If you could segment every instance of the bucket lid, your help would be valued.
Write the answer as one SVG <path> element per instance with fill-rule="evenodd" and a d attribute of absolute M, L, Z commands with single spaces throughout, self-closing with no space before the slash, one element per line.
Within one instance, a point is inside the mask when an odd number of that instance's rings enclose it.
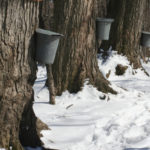
<path fill-rule="evenodd" d="M 96 18 L 96 21 L 107 22 L 114 22 L 114 19 L 110 18 Z"/>
<path fill-rule="evenodd" d="M 150 32 L 144 31 L 142 31 L 142 34 L 150 34 Z"/>
<path fill-rule="evenodd" d="M 44 34 L 52 36 L 65 36 L 63 35 L 49 30 L 46 30 L 38 28 L 37 30 L 36 28 L 36 33 Z"/>

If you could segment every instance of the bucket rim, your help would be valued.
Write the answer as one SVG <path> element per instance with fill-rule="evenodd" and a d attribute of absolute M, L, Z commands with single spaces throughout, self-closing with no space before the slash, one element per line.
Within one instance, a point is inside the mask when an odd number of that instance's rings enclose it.
<path fill-rule="evenodd" d="M 142 34 L 149 34 L 150 36 L 150 32 L 146 31 L 142 31 Z"/>
<path fill-rule="evenodd" d="M 97 19 L 96 17 L 96 21 L 105 22 L 111 22 L 109 23 L 114 22 L 114 19 L 112 18 L 102 18 L 98 17 Z"/>
<path fill-rule="evenodd" d="M 36 31 L 36 33 L 47 35 L 52 36 L 65 36 L 63 34 L 57 33 L 52 31 L 39 28 L 37 28 Z"/>

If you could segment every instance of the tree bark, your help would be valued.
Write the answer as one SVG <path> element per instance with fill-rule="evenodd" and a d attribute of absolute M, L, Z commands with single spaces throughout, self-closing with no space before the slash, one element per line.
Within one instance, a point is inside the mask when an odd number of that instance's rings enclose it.
<path fill-rule="evenodd" d="M 150 14 L 149 16 L 150 12 L 150 0 L 146 0 L 146 5 L 144 11 L 144 16 L 143 20 L 144 18 L 143 25 L 143 30 L 150 32 Z"/>
<path fill-rule="evenodd" d="M 144 12 L 146 1 L 147 0 L 111 0 L 109 3 L 108 13 L 108 17 L 114 18 L 116 20 L 115 21 L 112 26 L 110 36 L 110 41 L 105 45 L 112 45 L 112 48 L 125 55 L 126 55 L 130 62 L 133 64 L 134 68 L 136 68 L 141 67 L 140 58 L 140 41 L 141 33 L 143 25 Z"/>
<path fill-rule="evenodd" d="M 55 91 L 57 95 L 60 95 L 63 91 L 68 90 L 71 92 L 78 92 L 82 87 L 85 80 L 88 79 L 90 84 L 95 86 L 103 92 L 108 92 L 117 93 L 109 87 L 109 82 L 104 78 L 102 74 L 99 70 L 97 60 L 97 51 L 95 47 L 96 45 L 95 40 L 96 42 L 95 35 L 95 21 L 97 16 L 98 18 L 97 0 L 66 0 L 54 0 L 54 23 L 53 30 L 60 33 L 65 34 L 64 38 L 60 42 L 60 43 L 55 60 L 54 64 L 52 66 L 52 70 L 54 79 Z"/>
<path fill-rule="evenodd" d="M 105 17 L 107 14 L 107 6 L 108 0 L 97 0 L 97 5 L 96 3 L 97 7 L 96 5 L 97 8 L 96 9 L 98 17 Z"/>
<path fill-rule="evenodd" d="M 146 0 L 146 6 L 144 11 L 144 15 L 143 20 L 144 18 L 143 23 L 143 30 L 149 32 L 150 32 L 150 0 Z M 149 57 L 150 57 L 150 48 L 142 47 L 141 50 L 141 55 L 144 61 L 146 62 L 147 61 L 146 58 Z"/>
<path fill-rule="evenodd" d="M 21 141 L 24 146 L 24 142 L 26 142 L 26 146 L 35 146 L 40 144 L 40 141 L 36 134 L 36 128 L 35 123 L 36 119 L 32 110 L 33 92 L 32 87 L 36 77 L 36 64 L 33 58 L 34 58 L 35 49 L 34 46 L 34 37 L 33 35 L 35 30 L 38 25 L 38 12 L 39 8 L 38 3 L 30 0 L 1 0 L 0 3 L 0 148 L 4 148 L 8 149 L 11 145 L 13 150 L 19 150 L 23 149 L 20 142 L 19 137 L 25 136 L 24 133 L 26 132 L 28 135 L 26 141 Z M 29 123 L 25 124 L 22 122 L 26 122 L 30 115 Z M 22 130 L 26 130 L 25 132 Z"/>
<path fill-rule="evenodd" d="M 54 105 L 55 103 L 55 98 L 56 94 L 55 91 L 54 80 L 52 72 L 52 65 L 48 65 L 46 66 L 47 68 L 47 77 L 48 75 L 47 83 L 50 95 L 49 93 L 49 99 L 50 99 L 49 103 Z"/>
<path fill-rule="evenodd" d="M 39 22 L 39 27 L 47 30 L 51 30 L 50 29 L 53 23 L 53 13 L 54 5 L 52 1 L 44 0 L 40 3 L 40 7 Z"/>

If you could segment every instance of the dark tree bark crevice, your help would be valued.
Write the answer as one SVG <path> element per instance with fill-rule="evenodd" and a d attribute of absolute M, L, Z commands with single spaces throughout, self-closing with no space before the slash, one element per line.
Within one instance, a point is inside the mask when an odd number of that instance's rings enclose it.
<path fill-rule="evenodd" d="M 41 141 L 40 140 L 39 136 L 37 132 L 36 126 L 37 118 L 35 116 L 32 108 L 33 102 L 32 103 L 33 97 L 32 100 L 27 103 L 25 107 L 22 115 L 22 119 L 20 123 L 19 138 L 21 143 L 24 147 L 28 146 L 33 147 L 37 147 L 37 146 L 41 147 L 42 145 Z"/>

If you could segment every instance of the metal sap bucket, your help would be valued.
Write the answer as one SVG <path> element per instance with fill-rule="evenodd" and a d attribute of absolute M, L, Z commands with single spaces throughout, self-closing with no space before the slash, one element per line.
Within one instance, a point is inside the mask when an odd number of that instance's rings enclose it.
<path fill-rule="evenodd" d="M 97 18 L 96 21 L 96 38 L 99 40 L 109 40 L 109 35 L 112 22 L 114 22 L 114 19 L 106 18 Z"/>
<path fill-rule="evenodd" d="M 141 40 L 141 45 L 145 47 L 150 47 L 150 32 L 148 32 L 142 31 Z"/>
<path fill-rule="evenodd" d="M 50 31 L 41 29 L 37 29 L 36 32 L 36 60 L 41 63 L 46 64 L 53 64 L 55 57 L 59 42 L 61 36 L 64 36 L 61 34 Z"/>

